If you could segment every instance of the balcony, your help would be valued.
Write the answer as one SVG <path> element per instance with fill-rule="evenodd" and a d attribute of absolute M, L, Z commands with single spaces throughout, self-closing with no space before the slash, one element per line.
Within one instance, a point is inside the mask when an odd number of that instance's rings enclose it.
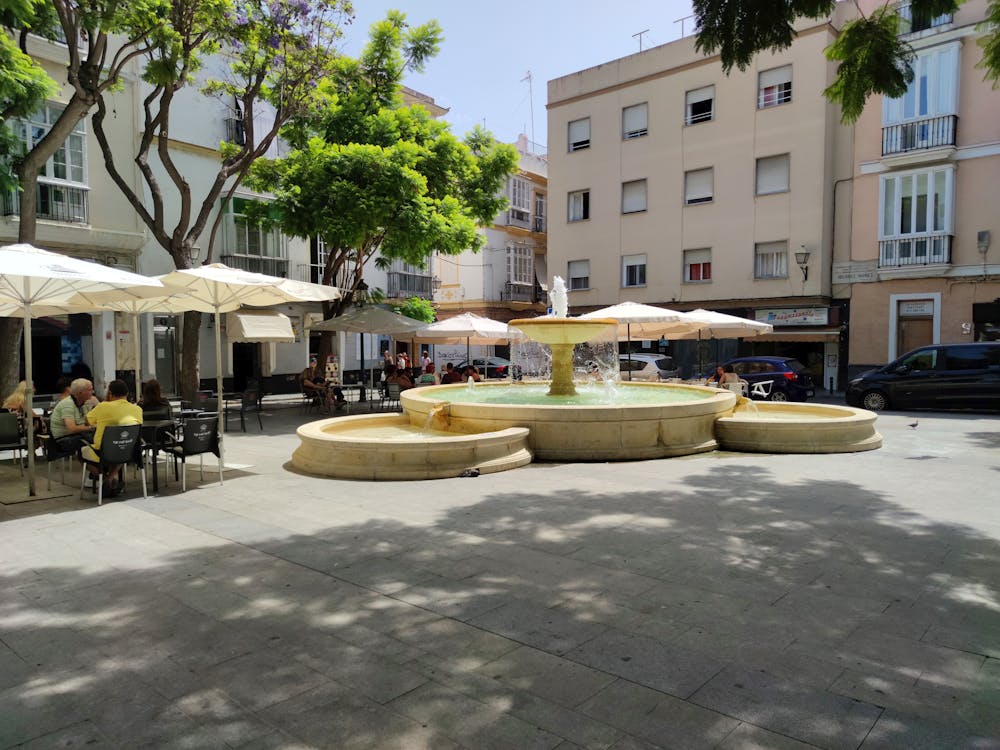
<path fill-rule="evenodd" d="M 517 284 L 510 282 L 506 282 L 501 293 L 501 301 L 512 302 L 536 302 L 540 299 L 535 286 L 528 284 Z"/>
<path fill-rule="evenodd" d="M 224 254 L 220 256 L 221 262 L 233 268 L 285 278 L 288 278 L 288 258 L 282 258 L 243 254 Z"/>
<path fill-rule="evenodd" d="M 512 208 L 507 211 L 506 222 L 506 226 L 514 226 L 526 229 L 530 229 L 531 225 L 531 216 L 529 212 L 524 210 Z"/>
<path fill-rule="evenodd" d="M 947 115 L 883 127 L 882 132 L 882 156 L 888 156 L 945 147 L 956 146 L 957 116 Z"/>
<path fill-rule="evenodd" d="M 902 2 L 896 7 L 901 20 L 900 27 L 900 36 L 912 34 L 950 24 L 953 19 L 952 14 L 944 14 L 932 17 L 926 14 L 914 13 L 911 2 Z"/>
<path fill-rule="evenodd" d="M 389 271 L 387 275 L 387 297 L 397 299 L 406 299 L 414 296 L 424 299 L 432 300 L 433 288 L 431 275 L 397 271 Z"/>
<path fill-rule="evenodd" d="M 937 233 L 929 234 L 910 235 L 893 239 L 879 240 L 879 268 L 899 268 L 950 263 L 950 251 L 952 239 L 950 234 Z"/>
<path fill-rule="evenodd" d="M 537 216 L 537 215 L 533 218 L 532 225 L 532 231 L 539 233 L 546 233 L 546 220 L 544 216 Z"/>
<path fill-rule="evenodd" d="M 62 183 L 43 182 L 41 177 L 36 187 L 36 210 L 38 219 L 80 224 L 89 224 L 88 187 L 72 187 Z M 3 216 L 20 216 L 20 201 L 16 192 L 12 191 L 3 195 Z"/>

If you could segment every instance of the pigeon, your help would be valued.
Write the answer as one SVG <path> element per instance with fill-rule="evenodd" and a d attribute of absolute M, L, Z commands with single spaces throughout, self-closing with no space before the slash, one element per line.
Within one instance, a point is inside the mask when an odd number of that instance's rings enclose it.
<path fill-rule="evenodd" d="M 470 468 L 472 469 L 467 469 L 463 471 L 460 475 L 460 477 L 478 477 L 480 474 L 480 470 L 477 468 Z"/>
<path fill-rule="evenodd" d="M 918 428 L 919 420 L 916 420 L 911 423 L 907 425 L 912 429 Z"/>

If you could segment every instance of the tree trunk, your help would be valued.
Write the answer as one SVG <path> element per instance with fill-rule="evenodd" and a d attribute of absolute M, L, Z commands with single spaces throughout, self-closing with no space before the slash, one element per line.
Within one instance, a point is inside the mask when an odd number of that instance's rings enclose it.
<path fill-rule="evenodd" d="M 202 314 L 195 311 L 188 311 L 183 314 L 181 367 L 180 380 L 180 390 L 182 399 L 193 402 L 200 385 L 200 334 L 202 319 Z"/>
<path fill-rule="evenodd" d="M 20 379 L 21 345 L 21 339 L 23 328 L 23 317 L 0 318 L 0 352 L 4 352 L 0 366 L 0 392 L 4 397 L 14 391 Z"/>

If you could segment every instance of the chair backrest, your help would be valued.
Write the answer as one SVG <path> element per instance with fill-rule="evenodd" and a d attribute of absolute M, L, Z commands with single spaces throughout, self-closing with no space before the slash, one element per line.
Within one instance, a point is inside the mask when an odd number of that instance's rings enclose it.
<path fill-rule="evenodd" d="M 6 411 L 0 411 L 0 443 L 7 444 L 17 443 L 21 441 L 21 436 L 18 417 L 15 413 Z"/>
<path fill-rule="evenodd" d="M 183 436 L 182 449 L 185 455 L 196 455 L 202 453 L 215 451 L 218 439 L 218 417 L 195 417 L 185 421 L 183 429 Z"/>
<path fill-rule="evenodd" d="M 243 392 L 241 399 L 242 401 L 242 406 L 244 410 L 255 409 L 259 406 L 261 398 L 259 391 L 251 390 Z"/>
<path fill-rule="evenodd" d="M 219 408 L 219 403 L 217 398 L 207 398 L 197 402 L 196 406 L 204 411 L 211 412 L 218 412 Z"/>
<path fill-rule="evenodd" d="M 387 387 L 388 395 L 390 400 L 399 400 L 401 391 L 401 386 L 397 383 L 389 383 Z"/>
<path fill-rule="evenodd" d="M 751 384 L 751 394 L 767 398 L 770 395 L 774 382 L 773 380 L 761 380 Z"/>
<path fill-rule="evenodd" d="M 135 460 L 137 446 L 141 433 L 142 425 L 109 425 L 105 427 L 101 440 L 100 454 L 102 462 L 110 464 L 125 464 Z"/>

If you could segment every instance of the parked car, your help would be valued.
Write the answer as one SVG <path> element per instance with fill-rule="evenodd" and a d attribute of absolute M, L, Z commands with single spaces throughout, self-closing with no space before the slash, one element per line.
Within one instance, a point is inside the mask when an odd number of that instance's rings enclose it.
<path fill-rule="evenodd" d="M 850 381 L 845 396 L 848 404 L 876 411 L 891 408 L 926 407 L 931 408 L 969 408 L 992 410 L 1000 410 L 1000 342 L 982 342 L 969 344 L 953 344 L 926 346 L 909 352 L 887 365 L 869 371 Z"/>
<path fill-rule="evenodd" d="M 467 360 L 455 365 L 455 369 L 458 373 L 471 364 L 477 368 L 481 376 L 485 378 L 508 378 L 511 372 L 511 362 L 507 359 L 499 357 L 488 357 L 484 358 L 474 358 L 471 362 Z"/>
<path fill-rule="evenodd" d="M 676 366 L 672 357 L 658 354 L 641 353 L 619 354 L 621 379 L 637 381 L 655 381 L 664 379 L 680 377 L 680 371 Z"/>
<path fill-rule="evenodd" d="M 814 396 L 813 380 L 800 361 L 794 358 L 775 356 L 754 356 L 730 359 L 720 364 L 724 366 L 732 365 L 734 372 L 748 384 L 750 398 L 758 400 L 783 401 L 803 401 Z M 706 379 L 714 370 L 714 369 L 705 375 Z"/>

